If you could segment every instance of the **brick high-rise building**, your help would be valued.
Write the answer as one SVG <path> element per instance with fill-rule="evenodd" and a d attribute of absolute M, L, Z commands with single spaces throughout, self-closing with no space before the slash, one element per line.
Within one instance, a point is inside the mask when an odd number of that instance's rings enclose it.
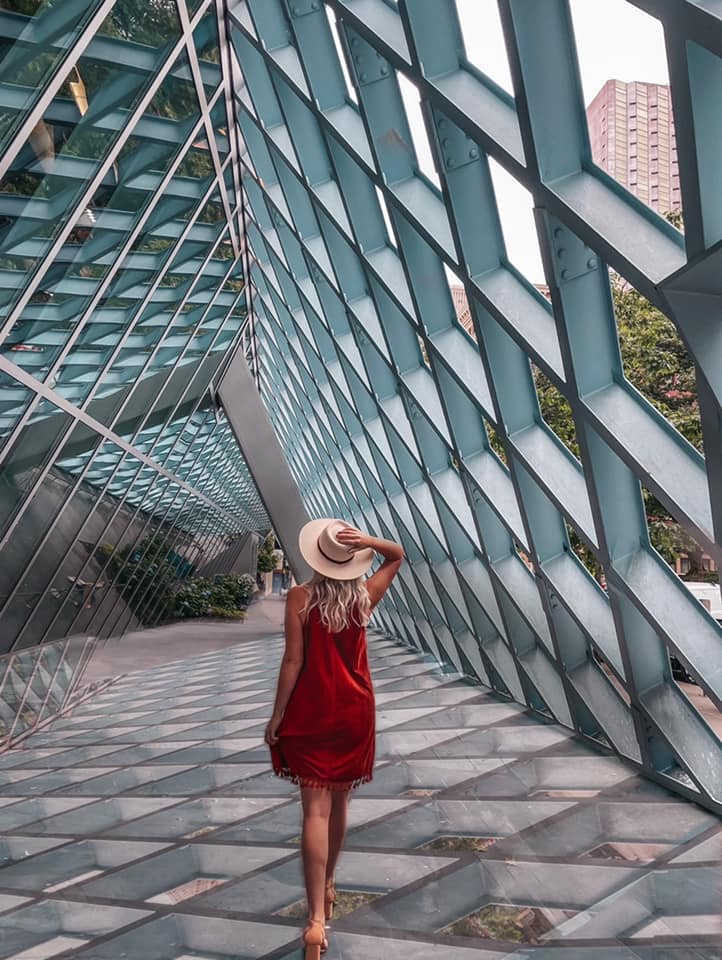
<path fill-rule="evenodd" d="M 587 108 L 587 118 L 594 162 L 648 205 L 661 214 L 681 209 L 681 200 L 676 145 L 669 86 L 639 82 L 625 83 L 617 80 L 608 80 Z"/>

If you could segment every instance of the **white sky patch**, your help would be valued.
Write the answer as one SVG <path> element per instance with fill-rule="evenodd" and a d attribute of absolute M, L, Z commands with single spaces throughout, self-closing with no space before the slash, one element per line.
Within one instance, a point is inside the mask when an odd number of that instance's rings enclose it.
<path fill-rule="evenodd" d="M 533 197 L 513 176 L 508 173 L 494 160 L 489 160 L 490 171 L 496 197 L 508 258 L 511 263 L 533 282 L 543 282 L 543 270 L 533 213 Z"/>

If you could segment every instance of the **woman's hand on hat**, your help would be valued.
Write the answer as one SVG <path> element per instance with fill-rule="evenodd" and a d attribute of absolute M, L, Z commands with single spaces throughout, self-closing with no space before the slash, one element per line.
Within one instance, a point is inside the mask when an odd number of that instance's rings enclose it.
<path fill-rule="evenodd" d="M 341 529 L 335 535 L 338 542 L 349 548 L 354 552 L 367 548 L 369 545 L 370 537 L 366 534 L 354 527 L 350 526 Z"/>

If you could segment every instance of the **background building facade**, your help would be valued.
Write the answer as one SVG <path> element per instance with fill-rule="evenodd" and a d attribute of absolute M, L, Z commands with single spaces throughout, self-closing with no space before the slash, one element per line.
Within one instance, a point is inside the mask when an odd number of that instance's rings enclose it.
<path fill-rule="evenodd" d="M 604 85 L 586 110 L 593 161 L 645 203 L 661 214 L 681 209 L 679 173 L 670 88 L 664 85 L 640 82 L 625 83 L 611 78 Z"/>

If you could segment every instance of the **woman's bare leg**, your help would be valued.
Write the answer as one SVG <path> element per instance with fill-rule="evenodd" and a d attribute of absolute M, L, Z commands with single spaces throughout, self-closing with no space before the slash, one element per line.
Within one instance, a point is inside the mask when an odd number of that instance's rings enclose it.
<path fill-rule="evenodd" d="M 333 791 L 331 799 L 331 807 L 329 819 L 328 850 L 326 869 L 326 883 L 331 882 L 334 877 L 337 862 L 341 851 L 347 828 L 347 820 L 348 804 L 350 797 L 350 791 Z"/>
<path fill-rule="evenodd" d="M 329 790 L 318 788 L 305 788 L 301 787 L 301 796 L 303 811 L 303 820 L 301 843 L 305 884 L 310 918 L 325 921 L 324 900 L 326 870 L 329 848 L 329 821 L 332 801 Z"/>

